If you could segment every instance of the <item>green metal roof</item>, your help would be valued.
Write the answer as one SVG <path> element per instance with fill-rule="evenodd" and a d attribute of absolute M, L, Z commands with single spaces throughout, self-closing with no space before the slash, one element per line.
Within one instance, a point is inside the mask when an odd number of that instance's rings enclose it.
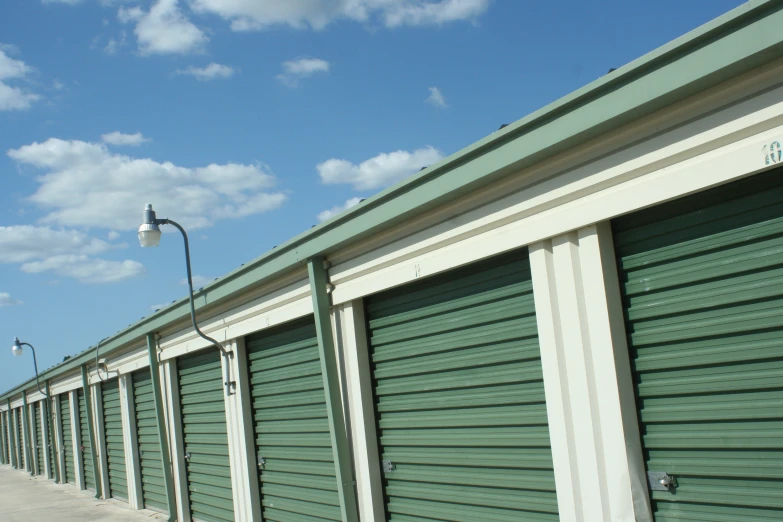
<path fill-rule="evenodd" d="M 618 69 L 471 145 L 329 220 L 297 236 L 199 290 L 196 294 L 196 306 L 200 309 L 233 296 L 303 265 L 307 259 L 316 255 L 326 255 L 495 181 L 504 176 L 539 162 L 722 82 L 783 56 L 783 0 L 753 0 Z M 182 299 L 119 332 L 101 344 L 101 353 L 107 353 L 188 316 L 187 299 Z M 43 372 L 41 379 L 52 378 L 94 360 L 95 348 L 91 348 Z M 0 395 L 0 400 L 10 397 L 35 384 L 34 378 Z"/>

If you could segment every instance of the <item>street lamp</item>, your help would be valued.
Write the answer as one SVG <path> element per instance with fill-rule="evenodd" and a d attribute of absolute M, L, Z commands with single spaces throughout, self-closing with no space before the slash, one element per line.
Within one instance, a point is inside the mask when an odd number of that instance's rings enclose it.
<path fill-rule="evenodd" d="M 147 204 L 143 213 L 143 221 L 138 230 L 138 236 L 141 247 L 157 247 L 160 242 L 161 234 L 160 225 L 172 225 L 181 232 L 184 241 L 187 278 L 189 290 L 189 298 L 192 326 L 199 336 L 209 342 L 220 350 L 222 356 L 226 358 L 224 383 L 227 397 L 231 395 L 231 386 L 236 383 L 230 381 L 229 366 L 229 359 L 233 358 L 233 352 L 227 352 L 219 342 L 204 334 L 199 328 L 196 321 L 191 268 L 188 237 L 182 226 L 169 219 L 157 219 L 151 204 Z"/>
<path fill-rule="evenodd" d="M 18 337 L 14 337 L 14 343 L 12 346 L 12 351 L 13 355 L 18 357 L 23 355 L 23 346 L 28 346 L 32 352 L 37 386 L 38 390 L 44 397 L 44 415 L 46 424 L 45 428 L 49 436 L 50 445 L 47 449 L 51 451 L 52 432 L 51 432 L 49 420 L 49 411 L 48 407 L 49 397 L 47 393 L 41 389 L 40 385 L 36 354 L 33 346 L 29 343 L 20 341 Z M 33 466 L 31 466 L 31 475 L 35 475 L 35 470 Z"/>

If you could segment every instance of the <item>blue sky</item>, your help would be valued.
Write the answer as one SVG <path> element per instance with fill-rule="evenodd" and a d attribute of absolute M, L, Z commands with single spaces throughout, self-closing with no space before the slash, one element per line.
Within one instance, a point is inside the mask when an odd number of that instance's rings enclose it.
<path fill-rule="evenodd" d="M 194 269 L 200 284 L 238 267 L 359 199 L 367 197 L 570 92 L 743 3 L 738 0 L 546 2 L 494 0 L 3 0 L 0 10 L 0 335 L 9 347 L 0 358 L 0 388 L 5 389 L 33 376 L 31 360 L 11 359 L 10 346 L 15 335 L 36 345 L 42 370 L 149 315 L 155 307 L 186 295 L 181 238 L 164 234 L 160 249 L 140 249 L 135 234 L 145 202 L 153 203 L 161 216 L 177 220 L 189 229 Z"/>

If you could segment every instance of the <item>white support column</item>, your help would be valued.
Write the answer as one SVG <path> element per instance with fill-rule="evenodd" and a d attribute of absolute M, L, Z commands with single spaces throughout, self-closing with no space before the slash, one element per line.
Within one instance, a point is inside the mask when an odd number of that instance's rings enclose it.
<path fill-rule="evenodd" d="M 227 360 L 230 365 L 230 374 L 237 383 L 232 395 L 228 396 L 224 394 L 226 415 L 235 521 L 240 522 L 250 522 L 262 520 L 257 458 L 253 434 L 252 405 L 250 396 L 248 372 L 244 338 L 228 341 L 224 346 L 234 356 Z M 221 357 L 223 373 L 227 362 L 226 357 Z"/>
<path fill-rule="evenodd" d="M 59 399 L 59 396 L 54 396 L 52 403 L 54 414 L 55 429 L 56 463 L 59 469 L 60 483 L 65 485 L 67 482 L 65 474 L 65 460 L 63 448 L 64 446 L 63 437 L 63 433 L 62 418 L 61 407 Z"/>
<path fill-rule="evenodd" d="M 11 422 L 10 436 L 13 438 L 13 443 L 14 451 L 16 458 L 16 469 L 22 470 L 20 456 L 20 448 L 18 432 L 18 427 L 19 427 L 17 419 L 18 415 L 16 409 L 10 410 Z"/>
<path fill-rule="evenodd" d="M 563 522 L 652 522 L 638 425 L 610 225 L 605 222 L 537 243 L 530 247 L 530 255 L 548 415 L 560 517 Z"/>
<path fill-rule="evenodd" d="M 385 522 L 385 512 L 376 428 L 372 382 L 364 312 L 362 300 L 358 299 L 347 303 L 333 310 L 335 317 L 335 331 L 338 336 L 338 343 L 341 347 L 344 360 L 344 378 L 349 412 L 354 466 L 357 483 L 358 506 L 361 522 Z"/>
<path fill-rule="evenodd" d="M 29 424 L 28 428 L 30 435 L 30 442 L 31 446 L 30 450 L 31 460 L 31 467 L 30 471 L 35 475 L 38 475 L 37 470 L 39 469 L 38 456 L 38 446 L 40 443 L 37 437 L 34 412 L 35 410 L 35 403 L 33 402 L 28 405 L 28 422 Z"/>
<path fill-rule="evenodd" d="M 165 413 L 168 419 L 170 452 L 172 463 L 172 473 L 177 501 L 177 512 L 178 520 L 191 520 L 186 463 L 184 456 L 184 439 L 182 421 L 180 411 L 181 407 L 177 374 L 176 359 L 170 359 L 161 363 L 163 374 L 164 391 L 165 395 L 164 400 L 168 406 Z"/>
<path fill-rule="evenodd" d="M 96 438 L 95 442 L 98 455 L 98 467 L 96 479 L 101 481 L 102 498 L 107 499 L 111 498 L 111 492 L 109 483 L 108 464 L 107 450 L 105 434 L 105 422 L 103 406 L 102 391 L 101 383 L 92 386 L 91 398 L 93 403 L 94 419 L 94 430 Z"/>
<path fill-rule="evenodd" d="M 80 490 L 86 490 L 84 477 L 83 462 L 81 442 L 80 419 L 77 390 L 69 392 L 71 420 L 71 429 L 73 450 L 74 466 L 76 473 L 76 483 Z M 89 451 L 85 447 L 83 451 Z"/>
<path fill-rule="evenodd" d="M 49 458 L 50 452 L 55 450 L 49 440 L 49 431 L 46 429 L 47 425 L 46 412 L 44 406 L 48 399 L 44 398 L 39 403 L 39 414 L 40 418 L 39 421 L 41 425 L 42 441 L 39 442 L 43 444 L 44 450 L 44 458 L 43 473 L 45 477 L 55 476 L 51 467 L 51 458 Z"/>
<path fill-rule="evenodd" d="M 142 509 L 143 505 L 139 450 L 137 434 L 135 407 L 132 379 L 131 375 L 121 375 L 119 379 L 119 388 L 124 450 L 126 467 L 126 477 L 128 492 L 128 501 L 131 508 L 137 510 Z"/>

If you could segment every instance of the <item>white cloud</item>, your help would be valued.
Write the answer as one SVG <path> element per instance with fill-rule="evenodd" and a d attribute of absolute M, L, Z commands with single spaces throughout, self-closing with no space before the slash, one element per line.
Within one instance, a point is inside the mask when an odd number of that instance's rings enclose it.
<path fill-rule="evenodd" d="M 122 30 L 118 38 L 111 37 L 108 41 L 106 45 L 103 50 L 107 54 L 111 55 L 116 54 L 120 47 L 124 47 L 127 43 L 127 33 Z"/>
<path fill-rule="evenodd" d="M 44 226 L 21 225 L 17 226 L 0 226 L 0 263 L 20 263 L 32 260 L 59 255 L 92 255 L 105 252 L 117 247 L 104 241 L 75 230 L 61 229 L 54 229 Z"/>
<path fill-rule="evenodd" d="M 0 292 L 0 308 L 3 307 L 14 306 L 23 304 L 22 302 L 14 298 L 8 293 L 4 292 Z"/>
<path fill-rule="evenodd" d="M 140 132 L 133 134 L 126 134 L 118 131 L 114 131 L 101 136 L 102 141 L 109 144 L 119 146 L 138 146 L 145 142 L 151 141 L 150 138 L 146 138 Z"/>
<path fill-rule="evenodd" d="M 21 270 L 28 273 L 38 273 L 48 271 L 53 271 L 58 274 L 74 278 L 83 283 L 110 283 L 125 280 L 143 274 L 145 270 L 142 264 L 133 260 L 118 261 L 90 258 L 85 255 L 62 255 L 50 257 L 41 261 L 35 261 L 26 263 L 21 266 Z"/>
<path fill-rule="evenodd" d="M 336 215 L 341 213 L 346 210 L 359 204 L 363 200 L 359 197 L 355 197 L 348 200 L 342 205 L 335 206 L 330 209 L 322 211 L 317 217 L 320 223 L 329 219 L 330 219 Z"/>
<path fill-rule="evenodd" d="M 176 74 L 187 75 L 193 76 L 200 81 L 207 81 L 220 78 L 227 78 L 232 76 L 236 72 L 233 68 L 229 66 L 212 62 L 206 66 L 201 68 L 192 66 L 182 69 L 176 71 Z"/>
<path fill-rule="evenodd" d="M 288 1 L 232 0 L 191 0 L 191 6 L 196 12 L 215 14 L 231 22 L 232 29 L 236 31 L 258 30 L 278 25 L 285 25 L 298 29 L 322 29 L 331 23 L 340 20 L 348 20 L 361 23 L 376 22 L 390 28 L 401 26 L 441 25 L 460 20 L 474 20 L 486 11 L 492 0 L 308 0 Z"/>
<path fill-rule="evenodd" d="M 20 87 L 9 85 L 7 80 L 23 80 L 31 73 L 33 69 L 22 61 L 10 57 L 7 53 L 16 50 L 13 46 L 0 44 L 0 111 L 21 110 L 27 110 L 33 103 L 41 98 L 40 96 Z"/>
<path fill-rule="evenodd" d="M 126 279 L 143 273 L 145 267 L 133 260 L 112 261 L 91 257 L 110 250 L 127 247 L 126 243 L 114 245 L 75 230 L 55 229 L 43 226 L 21 225 L 19 226 L 0 227 L 0 263 L 14 264 L 22 263 L 21 270 L 28 273 L 38 273 L 48 271 L 53 271 L 61 275 L 72 277 L 82 282 L 93 283 L 106 283 Z"/>
<path fill-rule="evenodd" d="M 194 275 L 192 278 L 192 282 L 195 289 L 199 288 L 204 286 L 213 280 L 213 278 L 209 278 L 204 276 L 198 275 Z M 179 281 L 179 285 L 187 286 L 187 280 L 188 279 L 184 278 Z"/>
<path fill-rule="evenodd" d="M 157 54 L 185 54 L 202 51 L 209 39 L 204 32 L 190 21 L 183 13 L 178 4 L 178 0 L 158 0 L 147 13 L 137 6 L 130 8 L 120 8 L 118 15 L 119 21 L 123 23 L 135 23 L 135 32 L 137 39 L 140 53 L 144 55 Z"/>
<path fill-rule="evenodd" d="M 111 241 L 118 239 L 120 236 L 120 234 L 116 231 L 112 231 L 114 230 L 108 232 L 108 239 Z"/>
<path fill-rule="evenodd" d="M 323 183 L 328 184 L 350 184 L 357 190 L 370 190 L 389 186 L 442 159 L 444 154 L 434 148 L 430 146 L 410 152 L 401 150 L 389 153 L 382 153 L 357 165 L 343 159 L 330 159 L 316 166 Z"/>
<path fill-rule="evenodd" d="M 217 220 L 238 218 L 271 210 L 280 206 L 285 200 L 285 194 L 269 191 L 275 184 L 275 178 L 264 164 L 250 165 L 231 163 L 194 168 L 182 167 L 169 162 L 159 162 L 146 158 L 135 158 L 110 151 L 104 144 L 74 140 L 69 141 L 53 138 L 41 143 L 35 143 L 7 151 L 15 162 L 45 170 L 37 179 L 39 187 L 29 200 L 49 212 L 41 218 L 42 223 L 73 227 L 98 227 L 117 231 L 136 230 L 145 204 L 152 203 L 161 217 L 171 216 L 190 230 L 210 226 Z"/>
<path fill-rule="evenodd" d="M 425 101 L 437 108 L 447 108 L 448 105 L 443 95 L 438 87 L 429 87 L 430 96 Z"/>
<path fill-rule="evenodd" d="M 321 72 L 328 72 L 330 68 L 329 62 L 316 58 L 301 58 L 287 61 L 282 63 L 283 68 L 283 72 L 275 77 L 280 81 L 285 84 L 292 87 L 297 86 L 300 80 Z"/>

